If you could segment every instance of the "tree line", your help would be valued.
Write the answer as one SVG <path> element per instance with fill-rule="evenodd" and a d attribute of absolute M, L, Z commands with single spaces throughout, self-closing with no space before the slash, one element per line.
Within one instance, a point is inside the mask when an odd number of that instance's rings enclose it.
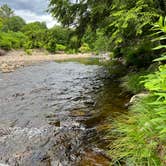
<path fill-rule="evenodd" d="M 79 51 L 82 52 L 86 52 L 90 50 L 89 46 L 85 43 L 79 46 L 78 45 L 77 37 L 73 35 L 74 30 L 72 28 L 68 28 L 61 26 L 57 26 L 56 24 L 53 28 L 48 29 L 45 22 L 38 22 L 38 21 L 30 23 L 26 23 L 24 19 L 19 16 L 15 15 L 13 10 L 6 4 L 5 4 L 0 7 L 0 48 L 5 50 L 18 49 L 23 49 L 28 53 L 32 49 L 45 49 L 49 51 L 50 52 L 54 53 L 57 51 L 63 51 L 69 53 L 74 53 Z"/>

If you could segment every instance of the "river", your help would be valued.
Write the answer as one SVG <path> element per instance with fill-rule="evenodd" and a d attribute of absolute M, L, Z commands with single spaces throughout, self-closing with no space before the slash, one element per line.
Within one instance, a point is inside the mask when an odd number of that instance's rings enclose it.
<path fill-rule="evenodd" d="M 21 68 L 11 73 L 0 73 L 0 163 L 6 164 L 12 166 L 109 166 L 109 159 L 102 153 L 107 147 L 107 141 L 104 139 L 102 130 L 107 126 L 109 120 L 121 112 L 125 111 L 124 105 L 128 98 L 123 94 L 118 86 L 118 83 L 111 78 L 104 67 L 96 65 L 88 65 L 75 62 L 64 62 L 60 63 L 56 62 L 48 62 L 22 68 Z"/>

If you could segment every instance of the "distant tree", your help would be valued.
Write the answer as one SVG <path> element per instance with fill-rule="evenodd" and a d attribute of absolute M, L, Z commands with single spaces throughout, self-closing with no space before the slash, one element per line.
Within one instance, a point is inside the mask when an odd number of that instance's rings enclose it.
<path fill-rule="evenodd" d="M 28 37 L 28 42 L 27 40 L 26 45 L 25 47 L 28 48 L 40 48 L 44 47 L 44 44 L 47 38 L 47 30 L 48 30 L 45 22 L 34 22 L 32 23 L 27 24 L 22 28 L 22 32 Z"/>
<path fill-rule="evenodd" d="M 25 22 L 21 17 L 17 16 L 15 16 L 8 18 L 4 23 L 4 24 L 2 28 L 3 31 L 10 31 L 17 32 L 21 30 L 26 24 Z"/>
<path fill-rule="evenodd" d="M 6 4 L 5 4 L 1 6 L 0 9 L 0 17 L 3 18 L 8 18 L 14 16 L 14 11 Z"/>
<path fill-rule="evenodd" d="M 61 26 L 55 26 L 49 30 L 51 36 L 50 37 L 55 39 L 55 37 L 58 42 L 58 44 L 66 45 L 69 37 L 70 30 Z"/>
<path fill-rule="evenodd" d="M 24 33 L 28 33 L 33 31 L 37 31 L 42 29 L 45 30 L 47 29 L 46 23 L 44 22 L 31 22 L 33 23 L 29 23 L 25 25 L 22 29 L 22 30 Z"/>

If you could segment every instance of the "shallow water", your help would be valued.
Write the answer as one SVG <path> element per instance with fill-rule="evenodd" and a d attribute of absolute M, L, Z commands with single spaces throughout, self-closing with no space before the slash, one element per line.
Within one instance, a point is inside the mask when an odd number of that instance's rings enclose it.
<path fill-rule="evenodd" d="M 59 166 L 75 166 L 79 165 L 84 166 L 105 166 L 109 165 L 109 159 L 102 153 L 105 148 L 107 143 L 104 140 L 101 131 L 107 124 L 108 117 L 112 118 L 119 112 L 125 111 L 124 104 L 127 100 L 118 87 L 118 83 L 114 82 L 108 75 L 107 70 L 100 66 L 96 65 L 87 65 L 75 62 L 62 62 L 64 63 L 49 62 L 23 68 L 11 73 L 5 74 L 0 73 L 0 163 L 5 163 L 13 166 L 17 165 L 34 166 Z"/>

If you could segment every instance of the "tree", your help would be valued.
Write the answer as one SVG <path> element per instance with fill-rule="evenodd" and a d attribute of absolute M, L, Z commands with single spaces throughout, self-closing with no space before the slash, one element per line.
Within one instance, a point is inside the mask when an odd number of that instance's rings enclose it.
<path fill-rule="evenodd" d="M 26 33 L 33 32 L 31 31 L 36 31 L 40 29 L 46 30 L 47 28 L 46 23 L 44 22 L 37 22 L 39 21 L 35 22 L 29 23 L 24 26 L 21 31 L 25 32 Z"/>
<path fill-rule="evenodd" d="M 114 52 L 114 56 L 115 55 L 121 56 L 126 58 L 126 61 L 128 61 L 128 57 L 125 56 L 128 48 L 133 48 L 131 56 L 132 58 L 139 57 L 140 63 L 142 60 L 140 54 L 139 48 L 139 44 L 143 45 L 142 40 L 144 41 L 146 35 L 150 34 L 150 29 L 151 25 L 158 19 L 160 11 L 158 10 L 159 6 L 156 2 L 156 0 L 100 0 L 102 1 L 94 0 L 79 0 L 75 1 L 67 0 L 50 0 L 50 5 L 49 10 L 52 14 L 54 16 L 65 26 L 70 26 L 75 27 L 75 35 L 77 36 L 78 42 L 82 40 L 81 39 L 86 33 L 88 28 L 90 28 L 91 32 L 102 32 L 102 38 L 100 34 L 100 40 L 96 35 L 97 44 L 104 40 L 108 43 L 110 48 L 106 49 Z M 147 50 L 149 54 L 149 47 L 142 50 Z M 134 62 L 133 60 L 129 62 Z"/>
<path fill-rule="evenodd" d="M 70 33 L 70 29 L 65 28 L 60 26 L 56 26 L 54 27 L 49 30 L 50 34 L 50 37 L 56 39 L 58 43 L 58 44 L 67 45 L 67 44 L 69 37 Z"/>
<path fill-rule="evenodd" d="M 14 16 L 9 18 L 4 22 L 3 29 L 2 27 L 3 31 L 12 31 L 17 32 L 21 30 L 26 24 L 25 22 L 21 17 L 17 16 Z"/>
<path fill-rule="evenodd" d="M 14 11 L 6 4 L 5 4 L 1 6 L 0 9 L 0 17 L 3 18 L 9 18 L 13 16 L 14 16 Z"/>
<path fill-rule="evenodd" d="M 87 26 L 91 26 L 94 31 L 99 27 L 100 27 L 105 24 L 106 21 L 107 23 L 107 18 L 110 14 L 111 4 L 112 6 L 112 0 L 105 0 L 101 1 L 95 0 L 88 0 L 86 1 L 82 0 L 78 0 L 74 2 L 69 0 L 50 0 L 49 10 L 48 11 L 52 13 L 52 15 L 58 19 L 64 26 L 72 26 L 76 27 L 76 33 L 79 39 L 80 38 L 81 38 L 86 31 Z"/>
<path fill-rule="evenodd" d="M 32 48 L 40 48 L 44 47 L 44 44 L 47 39 L 47 30 L 46 23 L 44 22 L 35 22 L 27 24 L 22 28 L 22 32 L 28 37 L 28 41 L 26 42 L 26 46 L 25 46 L 27 49 Z"/>

